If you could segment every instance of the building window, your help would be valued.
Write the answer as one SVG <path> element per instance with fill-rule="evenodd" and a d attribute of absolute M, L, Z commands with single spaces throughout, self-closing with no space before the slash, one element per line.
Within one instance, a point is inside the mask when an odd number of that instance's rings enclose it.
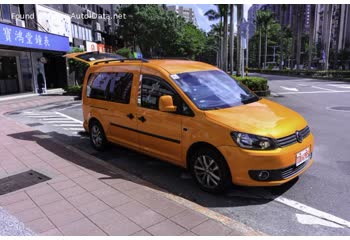
<path fill-rule="evenodd" d="M 1 19 L 11 21 L 11 17 L 10 6 L 9 4 L 1 4 L 0 7 L 0 18 L 3 18 Z"/>

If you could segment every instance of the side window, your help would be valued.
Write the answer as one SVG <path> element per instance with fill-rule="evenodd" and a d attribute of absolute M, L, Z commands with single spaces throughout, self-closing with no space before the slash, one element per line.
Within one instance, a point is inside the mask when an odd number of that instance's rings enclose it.
<path fill-rule="evenodd" d="M 169 95 L 173 96 L 175 95 L 173 91 L 160 79 L 155 77 L 147 76 L 143 76 L 142 78 L 141 95 L 141 106 L 147 108 L 155 109 L 158 110 L 159 98 L 164 95 Z"/>
<path fill-rule="evenodd" d="M 117 73 L 112 79 L 110 87 L 110 91 L 111 101 L 117 102 L 120 103 L 129 103 L 130 99 L 133 75 L 132 73 Z"/>
<path fill-rule="evenodd" d="M 109 73 L 95 73 L 90 75 L 87 88 L 87 95 L 88 97 L 102 100 L 108 100 L 109 98 L 109 92 L 107 91 L 109 83 L 111 78 L 111 74 Z"/>
<path fill-rule="evenodd" d="M 142 107 L 149 108 L 157 110 L 159 109 L 159 98 L 164 95 L 169 95 L 173 97 L 173 102 L 177 109 L 176 113 L 189 116 L 193 116 L 193 112 L 188 106 L 176 92 L 176 91 L 172 89 L 170 85 L 166 83 L 163 79 L 154 76 L 144 75 L 141 81 L 140 96 L 140 104 Z"/>

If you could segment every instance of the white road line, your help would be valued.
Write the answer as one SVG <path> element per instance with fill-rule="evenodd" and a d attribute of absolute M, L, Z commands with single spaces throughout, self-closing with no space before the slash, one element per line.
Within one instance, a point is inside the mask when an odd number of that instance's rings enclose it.
<path fill-rule="evenodd" d="M 43 121 L 55 121 L 58 120 L 56 121 L 64 120 L 68 120 L 66 118 L 60 117 L 57 117 L 53 118 L 42 118 Z"/>
<path fill-rule="evenodd" d="M 59 121 L 46 121 L 46 123 L 55 124 L 66 124 L 64 123 L 68 124 L 72 124 L 75 123 L 70 120 L 61 120 Z"/>
<path fill-rule="evenodd" d="M 350 93 L 350 89 L 349 91 L 340 91 L 337 90 L 333 91 L 320 91 L 304 92 L 279 92 L 275 94 L 279 94 L 284 95 L 293 94 L 306 94 L 321 93 Z"/>
<path fill-rule="evenodd" d="M 290 88 L 282 86 L 279 86 L 282 88 L 289 91 L 296 91 L 294 92 L 300 91 L 296 88 Z"/>
<path fill-rule="evenodd" d="M 332 91 L 332 92 L 336 91 L 336 90 L 324 88 L 316 86 L 312 86 L 312 88 L 315 88 L 328 91 Z"/>
<path fill-rule="evenodd" d="M 76 104 L 71 106 L 59 109 L 57 110 L 60 111 L 72 108 L 79 106 L 81 106 L 81 102 L 80 104 Z"/>
<path fill-rule="evenodd" d="M 64 128 L 64 130 L 68 130 L 77 131 L 83 131 L 86 129 L 82 128 Z"/>
<path fill-rule="evenodd" d="M 55 112 L 55 113 L 67 118 L 76 122 L 83 124 L 83 122 L 77 119 L 73 118 L 69 116 L 59 112 Z"/>
<path fill-rule="evenodd" d="M 56 124 L 53 126 L 64 127 L 81 127 L 81 124 L 74 123 L 76 124 Z"/>
<path fill-rule="evenodd" d="M 299 223 L 306 225 L 319 225 L 328 227 L 339 228 L 344 228 L 344 227 L 333 222 L 328 221 L 311 215 L 305 214 L 296 214 L 297 219 Z"/>
<path fill-rule="evenodd" d="M 40 115 L 30 116 L 30 115 L 27 117 L 34 118 L 48 118 L 55 117 L 57 116 L 49 115 Z"/>
<path fill-rule="evenodd" d="M 345 85 L 333 84 L 328 84 L 329 86 L 338 87 L 336 88 L 341 88 L 350 89 L 350 86 L 349 85 Z"/>
<path fill-rule="evenodd" d="M 278 197 L 273 200 L 275 201 L 283 204 L 301 211 L 325 220 L 333 222 L 346 227 L 350 228 L 350 222 L 346 220 L 340 218 L 322 211 L 315 209 L 306 205 L 293 200 L 288 199 L 281 196 Z"/>

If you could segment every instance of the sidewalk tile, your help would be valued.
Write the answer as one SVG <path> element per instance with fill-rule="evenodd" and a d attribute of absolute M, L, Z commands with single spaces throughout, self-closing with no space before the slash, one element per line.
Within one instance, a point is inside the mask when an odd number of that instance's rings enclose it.
<path fill-rule="evenodd" d="M 129 181 L 126 181 L 119 183 L 111 185 L 116 189 L 117 189 L 122 192 L 130 191 L 136 189 L 136 188 L 140 188 L 140 185 Z"/>
<path fill-rule="evenodd" d="M 59 230 L 66 236 L 105 236 L 106 234 L 99 228 L 96 225 L 86 218 L 84 218 L 69 224 L 59 227 Z"/>
<path fill-rule="evenodd" d="M 56 228 L 52 228 L 54 229 L 51 229 L 47 231 L 40 233 L 41 236 L 62 236 L 62 233 Z"/>
<path fill-rule="evenodd" d="M 71 180 L 68 180 L 66 181 L 54 183 L 49 183 L 56 191 L 66 189 L 77 186 L 77 184 Z"/>
<path fill-rule="evenodd" d="M 203 215 L 192 210 L 186 210 L 171 218 L 171 220 L 183 227 L 187 229 L 191 229 L 196 226 L 202 223 L 207 220 L 209 219 Z"/>
<path fill-rule="evenodd" d="M 39 196 L 47 194 L 52 194 L 56 192 L 52 187 L 45 182 L 46 183 L 39 184 L 32 187 L 30 187 L 25 190 L 27 194 L 31 197 Z"/>
<path fill-rule="evenodd" d="M 18 191 L 20 192 L 11 193 L 0 196 L 0 205 L 3 206 L 4 206 L 18 202 L 31 199 L 27 195 L 24 191 Z"/>
<path fill-rule="evenodd" d="M 30 209 L 37 207 L 36 206 L 33 202 L 32 200 L 25 200 L 17 202 L 7 205 L 5 208 L 12 214 Z"/>
<path fill-rule="evenodd" d="M 196 228 L 191 229 L 191 231 L 198 235 L 203 236 L 223 236 L 228 234 L 233 230 L 229 228 L 220 223 L 210 219 L 203 223 L 195 227 Z"/>
<path fill-rule="evenodd" d="M 80 213 L 77 209 L 72 208 L 72 209 L 63 210 L 56 214 L 50 215 L 49 218 L 57 227 L 65 225 L 76 221 L 80 219 L 84 218 L 84 215 Z"/>
<path fill-rule="evenodd" d="M 141 203 L 144 199 L 153 197 L 155 195 L 153 191 L 142 188 L 136 188 L 130 191 L 124 193 L 126 194 L 134 199 L 140 201 Z"/>
<path fill-rule="evenodd" d="M 38 196 L 36 195 L 32 196 L 32 200 L 38 205 L 41 206 L 55 202 L 61 200 L 63 200 L 63 197 L 59 194 L 57 192 L 54 192 L 50 193 Z"/>
<path fill-rule="evenodd" d="M 39 233 L 45 232 L 51 229 L 55 228 L 55 226 L 46 218 L 42 218 L 29 222 L 27 222 L 26 225 L 28 227 L 36 233 L 41 234 Z"/>
<path fill-rule="evenodd" d="M 146 229 L 147 231 L 153 235 L 160 236 L 172 236 L 179 235 L 185 232 L 186 230 L 186 229 L 169 220 L 166 220 L 161 222 Z"/>
<path fill-rule="evenodd" d="M 141 228 L 137 225 L 116 211 L 114 210 L 107 210 L 96 214 L 89 217 L 93 222 L 107 233 L 112 236 L 117 235 L 121 235 L 123 236 L 130 235 L 137 232 L 141 230 Z"/>
<path fill-rule="evenodd" d="M 97 200 L 98 200 L 98 198 L 90 193 L 88 192 L 84 192 L 86 193 L 82 193 L 82 194 L 67 198 L 67 202 L 68 201 L 72 204 L 77 207 L 77 206 L 93 202 Z"/>
<path fill-rule="evenodd" d="M 82 183 L 82 184 L 91 182 L 96 181 L 96 178 L 90 175 L 83 175 L 85 176 L 73 177 L 70 176 L 74 182 L 78 183 Z"/>
<path fill-rule="evenodd" d="M 172 217 L 172 216 L 176 215 L 185 210 L 185 207 L 182 206 L 166 198 L 155 195 L 156 196 L 154 196 L 150 198 L 146 198 L 142 200 L 142 203 L 150 208 L 168 218 Z"/>
<path fill-rule="evenodd" d="M 78 186 L 75 186 L 70 188 L 66 188 L 62 190 L 57 191 L 66 198 L 68 198 L 74 196 L 81 195 L 81 194 L 86 192 L 86 190 L 77 185 Z"/>
<path fill-rule="evenodd" d="M 96 196 L 101 197 L 105 197 L 116 194 L 117 193 L 119 193 L 119 191 L 111 187 L 107 186 L 104 188 L 103 188 L 90 192 Z"/>
<path fill-rule="evenodd" d="M 92 191 L 93 191 L 107 187 L 107 185 L 102 182 L 98 180 L 94 180 L 96 181 L 86 182 L 88 183 L 83 183 L 79 182 L 78 184 L 82 187 L 91 192 Z"/>
<path fill-rule="evenodd" d="M 42 209 L 46 215 L 50 216 L 57 213 L 61 212 L 65 210 L 74 208 L 68 201 L 64 200 L 60 200 L 40 207 Z"/>
<path fill-rule="evenodd" d="M 16 213 L 16 217 L 21 221 L 25 223 L 28 222 L 45 217 L 45 214 L 37 207 L 30 209 Z"/>
<path fill-rule="evenodd" d="M 131 235 L 133 236 L 151 236 L 151 234 L 144 230 L 142 230 L 137 232 L 133 234 Z"/>
<path fill-rule="evenodd" d="M 86 204 L 80 205 L 77 206 L 77 207 L 81 212 L 87 216 L 90 216 L 100 212 L 104 211 L 108 209 L 112 209 L 109 206 L 100 200 L 97 200 Z"/>
<path fill-rule="evenodd" d="M 115 194 L 103 197 L 99 197 L 101 200 L 110 206 L 114 208 L 115 207 L 122 205 L 128 202 L 132 201 L 132 199 L 125 195 L 117 192 Z"/>
<path fill-rule="evenodd" d="M 181 236 L 197 236 L 197 235 L 190 231 L 187 231 L 183 233 L 182 232 Z"/>
<path fill-rule="evenodd" d="M 161 215 L 155 212 L 143 205 L 135 201 L 134 201 L 123 205 L 116 208 L 115 207 L 116 210 L 124 215 L 143 228 L 146 228 L 162 221 L 166 219 Z"/>

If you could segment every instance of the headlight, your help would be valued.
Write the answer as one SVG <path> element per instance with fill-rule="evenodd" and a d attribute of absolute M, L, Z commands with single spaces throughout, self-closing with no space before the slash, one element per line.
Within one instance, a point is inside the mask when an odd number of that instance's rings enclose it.
<path fill-rule="evenodd" d="M 251 134 L 238 132 L 232 132 L 231 135 L 233 139 L 241 148 L 259 150 L 271 150 L 276 148 L 276 145 L 273 139 L 267 137 L 259 136 Z"/>

